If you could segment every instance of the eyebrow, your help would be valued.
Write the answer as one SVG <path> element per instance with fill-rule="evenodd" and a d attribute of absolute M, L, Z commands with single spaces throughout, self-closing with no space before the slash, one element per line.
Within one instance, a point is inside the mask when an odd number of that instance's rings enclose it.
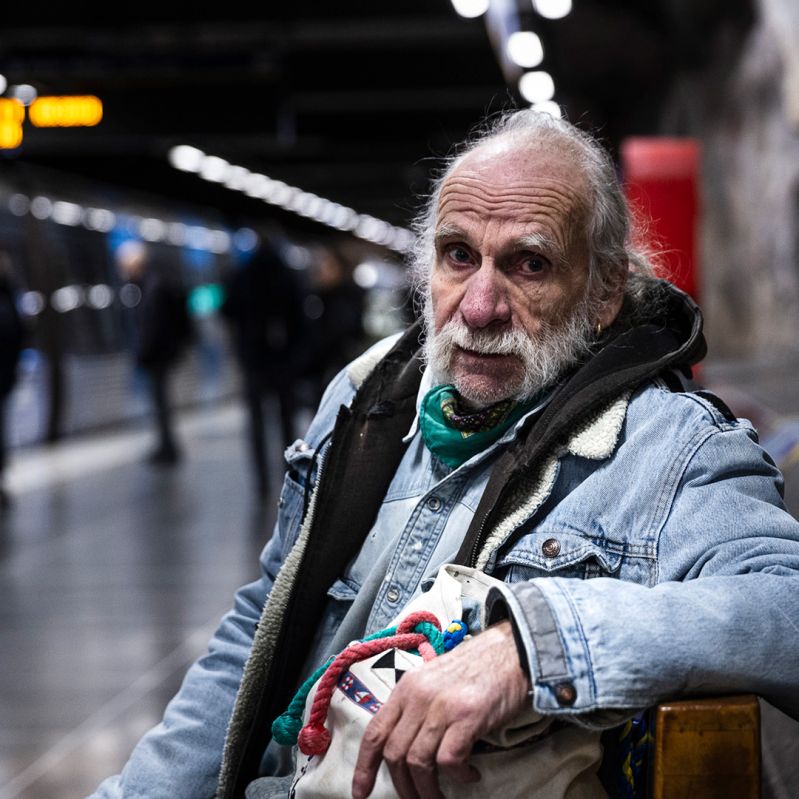
<path fill-rule="evenodd" d="M 544 251 L 552 256 L 554 261 L 559 265 L 566 265 L 566 259 L 561 247 L 557 241 L 543 234 L 531 233 L 522 236 L 510 242 L 510 249 L 514 251 L 531 249 Z M 468 244 L 471 236 L 460 227 L 449 224 L 442 224 L 435 232 L 434 241 L 436 248 L 454 239 L 462 239 Z"/>
<path fill-rule="evenodd" d="M 552 255 L 559 265 L 566 265 L 567 261 L 564 253 L 559 243 L 553 238 L 540 234 L 533 233 L 523 236 L 516 240 L 515 244 L 518 249 L 528 249 L 543 250 Z"/>
<path fill-rule="evenodd" d="M 469 236 L 464 230 L 456 226 L 448 224 L 443 224 L 435 230 L 434 242 L 437 247 L 443 243 L 453 239 L 460 239 L 469 240 Z"/>

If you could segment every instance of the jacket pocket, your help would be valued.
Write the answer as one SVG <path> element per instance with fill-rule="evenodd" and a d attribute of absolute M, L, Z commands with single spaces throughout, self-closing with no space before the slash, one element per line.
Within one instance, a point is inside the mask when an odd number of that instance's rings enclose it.
<path fill-rule="evenodd" d="M 312 476 L 311 471 L 314 462 L 315 450 L 305 441 L 299 439 L 285 450 L 284 456 L 287 468 L 284 478 L 278 502 L 278 527 L 282 543 L 282 555 L 286 556 L 296 540 L 299 532 L 306 500 L 306 492 L 311 490 L 308 484 Z"/>
<path fill-rule="evenodd" d="M 556 530 L 543 528 L 524 535 L 510 550 L 499 558 L 497 567 L 507 583 L 532 579 L 538 577 L 566 577 L 583 579 L 600 576 L 618 576 L 624 556 L 622 546 L 609 541 L 602 541 L 570 531 Z"/>

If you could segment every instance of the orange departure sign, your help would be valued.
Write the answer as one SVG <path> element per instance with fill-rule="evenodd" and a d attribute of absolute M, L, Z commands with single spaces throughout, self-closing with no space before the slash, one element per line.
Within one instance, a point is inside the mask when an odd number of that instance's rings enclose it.
<path fill-rule="evenodd" d="M 102 102 L 98 97 L 89 95 L 79 96 L 40 96 L 31 104 L 28 110 L 28 115 L 31 122 L 35 127 L 59 127 L 96 126 L 101 121 L 103 114 Z"/>
<path fill-rule="evenodd" d="M 23 104 L 16 99 L 0 98 L 0 148 L 7 149 L 12 149 L 19 146 L 23 138 L 22 124 L 25 114 L 25 110 Z"/>

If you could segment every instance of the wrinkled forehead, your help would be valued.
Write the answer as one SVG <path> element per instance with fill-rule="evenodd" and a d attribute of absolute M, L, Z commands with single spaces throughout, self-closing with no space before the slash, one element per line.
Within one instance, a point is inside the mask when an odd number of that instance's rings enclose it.
<path fill-rule="evenodd" d="M 571 226 L 582 219 L 588 203 L 588 184 L 580 167 L 561 149 L 550 147 L 530 147 L 523 149 L 487 147 L 479 148 L 465 156 L 453 169 L 442 185 L 437 211 L 437 220 L 440 224 L 453 214 L 462 213 L 509 218 L 524 222 L 540 218 L 542 213 Z"/>

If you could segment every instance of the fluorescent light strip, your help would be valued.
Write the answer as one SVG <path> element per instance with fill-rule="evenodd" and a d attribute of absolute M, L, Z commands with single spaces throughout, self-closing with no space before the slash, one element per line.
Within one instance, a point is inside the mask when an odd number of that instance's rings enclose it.
<path fill-rule="evenodd" d="M 254 172 L 214 155 L 210 155 L 190 145 L 177 145 L 168 152 L 168 159 L 173 167 L 247 195 L 332 228 L 351 233 L 357 237 L 402 253 L 409 251 L 415 241 L 412 232 L 366 214 L 360 214 L 353 209 L 259 173 Z"/>
<path fill-rule="evenodd" d="M 50 220 L 58 224 L 74 227 L 80 225 L 89 230 L 108 233 L 125 219 L 129 232 L 147 242 L 154 243 L 160 242 L 175 246 L 189 246 L 194 249 L 206 250 L 218 254 L 224 254 L 232 249 L 232 237 L 228 231 L 200 226 L 188 226 L 181 222 L 167 221 L 153 217 L 144 218 L 134 215 L 118 213 L 102 208 L 86 207 L 76 203 L 53 199 L 40 195 L 32 198 L 18 192 L 8 199 L 8 208 L 14 216 L 21 217 L 29 213 L 39 220 Z"/>

